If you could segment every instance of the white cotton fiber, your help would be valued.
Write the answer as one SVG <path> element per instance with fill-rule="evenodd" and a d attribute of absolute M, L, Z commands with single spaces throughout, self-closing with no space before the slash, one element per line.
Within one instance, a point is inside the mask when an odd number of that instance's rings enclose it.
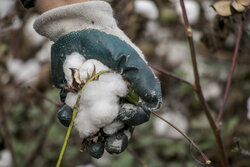
<path fill-rule="evenodd" d="M 72 108 L 74 108 L 75 103 L 76 103 L 78 95 L 78 93 L 73 93 L 69 92 L 66 97 L 65 102 L 66 104 Z"/>
<path fill-rule="evenodd" d="M 70 69 L 72 68 L 79 69 L 82 65 L 85 60 L 85 58 L 80 54 L 76 52 L 72 53 L 71 55 L 67 56 L 66 60 L 65 61 L 63 66 L 63 70 L 65 75 L 65 78 L 68 84 L 71 85 L 72 83 L 72 71 Z"/>
<path fill-rule="evenodd" d="M 116 121 L 115 121 L 108 125 L 103 128 L 104 133 L 110 135 L 115 133 L 124 127 L 124 123 L 118 120 Z"/>
<path fill-rule="evenodd" d="M 105 73 L 99 76 L 99 79 L 91 82 L 86 86 L 82 93 L 80 98 L 78 112 L 74 124 L 75 128 L 78 130 L 81 137 L 84 138 L 91 136 L 97 133 L 101 129 L 99 128 L 104 128 L 107 134 L 113 134 L 124 126 L 122 123 L 115 122 L 114 120 L 117 116 L 120 108 L 119 99 L 121 97 L 125 97 L 127 93 L 127 86 L 121 75 L 112 71 L 111 73 Z M 88 60 L 79 65 L 74 65 L 73 69 L 74 68 L 78 69 L 80 73 L 80 78 L 81 82 L 85 83 L 88 77 L 95 73 L 105 70 L 111 70 L 106 66 L 96 60 Z M 65 77 L 68 78 L 72 78 L 71 70 L 70 73 L 67 68 L 72 68 L 72 62 L 69 62 L 70 59 L 75 62 L 80 62 L 79 58 L 76 54 L 71 56 L 71 58 L 66 60 L 67 61 L 64 65 Z M 68 93 L 66 99 L 66 104 L 73 107 L 76 102 L 77 97 L 77 93 Z M 70 87 L 73 79 L 67 79 L 68 84 Z"/>

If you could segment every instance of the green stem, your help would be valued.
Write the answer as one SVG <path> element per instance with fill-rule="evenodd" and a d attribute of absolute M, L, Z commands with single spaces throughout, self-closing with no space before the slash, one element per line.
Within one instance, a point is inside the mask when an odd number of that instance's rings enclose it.
<path fill-rule="evenodd" d="M 72 120 L 71 121 L 68 129 L 67 132 L 60 154 L 59 159 L 58 159 L 56 167 L 60 167 L 61 162 L 66 148 L 69 137 L 73 126 L 77 111 L 79 104 L 79 100 L 80 102 L 81 95 L 83 91 L 87 85 L 89 83 L 95 79 L 95 78 L 104 73 L 112 72 L 109 70 L 105 70 L 103 71 L 102 71 L 98 73 L 88 80 L 85 85 L 84 85 L 80 91 L 79 95 L 78 95 L 76 103 L 74 107 L 72 118 Z"/>

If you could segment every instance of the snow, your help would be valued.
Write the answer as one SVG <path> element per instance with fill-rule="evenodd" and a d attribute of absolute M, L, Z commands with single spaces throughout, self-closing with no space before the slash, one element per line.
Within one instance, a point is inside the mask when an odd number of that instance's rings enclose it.
<path fill-rule="evenodd" d="M 135 12 L 141 14 L 145 16 L 149 19 L 154 20 L 158 18 L 159 14 L 158 8 L 156 6 L 154 2 L 147 0 L 136 0 L 134 4 Z"/>
<path fill-rule="evenodd" d="M 75 128 L 79 131 L 80 137 L 85 138 L 93 135 L 98 132 L 103 127 L 108 134 L 114 133 L 118 130 L 124 126 L 120 123 L 115 123 L 111 124 L 115 119 L 118 115 L 119 109 L 120 109 L 119 100 L 120 97 L 125 97 L 127 93 L 127 86 L 121 75 L 113 72 L 111 73 L 105 73 L 99 76 L 99 79 L 91 82 L 87 85 L 82 93 L 80 98 L 78 112 L 74 124 Z M 65 60 L 64 67 L 65 77 L 67 81 L 68 86 L 72 86 L 72 76 L 70 68 L 74 68 L 79 70 L 80 79 L 78 80 L 82 83 L 86 83 L 88 76 L 91 76 L 96 70 L 96 74 L 97 73 L 104 70 L 110 69 L 99 61 L 90 59 L 85 61 L 82 55 L 74 53 Z M 77 97 L 77 93 L 68 93 L 66 99 L 66 104 L 73 107 L 76 102 Z"/>

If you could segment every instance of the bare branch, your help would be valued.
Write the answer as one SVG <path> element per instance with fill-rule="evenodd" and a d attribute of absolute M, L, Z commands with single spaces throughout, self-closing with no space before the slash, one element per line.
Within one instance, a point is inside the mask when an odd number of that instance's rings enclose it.
<path fill-rule="evenodd" d="M 42 134 L 41 134 L 36 147 L 33 151 L 28 158 L 27 162 L 26 160 L 26 165 L 27 167 L 31 167 L 33 166 L 36 159 L 40 154 L 44 145 L 46 141 L 46 139 L 48 135 L 48 133 L 50 129 L 54 123 L 55 122 L 55 118 L 56 118 L 54 114 L 52 114 L 50 118 L 48 123 L 45 126 L 42 131 Z"/>
<path fill-rule="evenodd" d="M 191 55 L 193 67 L 193 71 L 195 79 L 195 87 L 194 87 L 201 103 L 204 109 L 206 116 L 213 131 L 214 135 L 216 139 L 217 144 L 219 148 L 219 153 L 222 161 L 223 167 L 229 167 L 229 164 L 227 156 L 225 150 L 223 142 L 221 137 L 220 132 L 215 121 L 212 116 L 210 110 L 206 101 L 203 94 L 200 84 L 200 80 L 197 63 L 195 49 L 192 34 L 192 29 L 190 26 L 187 16 L 185 5 L 183 0 L 180 0 L 180 4 L 182 9 L 183 18 L 185 26 L 185 28 L 189 44 L 190 48 Z"/>
<path fill-rule="evenodd" d="M 149 66 L 153 69 L 162 73 L 174 79 L 184 83 L 192 87 L 193 87 L 193 84 L 188 81 L 185 80 L 177 76 L 176 75 L 165 70 L 157 67 L 153 65 L 149 64 Z"/>
<path fill-rule="evenodd" d="M 57 106 L 57 107 L 61 107 L 63 105 L 61 103 L 53 101 L 54 100 L 50 99 L 40 92 L 32 87 L 29 86 L 28 88 L 30 89 L 36 94 L 41 97 L 45 100 Z"/>
<path fill-rule="evenodd" d="M 152 114 L 159 118 L 168 124 L 181 134 L 185 139 L 187 139 L 190 144 L 195 148 L 196 148 L 196 150 L 200 153 L 204 160 L 206 164 L 210 164 L 211 162 L 207 157 L 201 150 L 193 141 L 191 138 L 190 138 L 183 132 L 174 125 L 156 113 L 154 112 L 152 112 Z"/>
<path fill-rule="evenodd" d="M 228 97 L 228 94 L 230 89 L 232 77 L 234 71 L 237 58 L 239 50 L 240 44 L 240 42 L 242 35 L 244 27 L 244 22 L 245 21 L 241 20 L 240 26 L 238 34 L 235 48 L 233 57 L 232 62 L 232 64 L 230 70 L 230 74 L 229 74 L 227 82 L 225 91 L 223 99 L 222 106 L 221 106 L 219 114 L 217 119 L 217 123 L 220 123 L 221 119 L 223 115 L 225 104 Z"/>
<path fill-rule="evenodd" d="M 12 155 L 13 163 L 14 167 L 18 167 L 17 162 L 16 156 L 12 143 L 11 134 L 10 134 L 7 122 L 6 112 L 4 110 L 2 102 L 3 102 L 3 98 L 1 96 L 0 99 L 0 107 L 1 121 L 0 119 L 3 128 L 4 136 L 3 136 L 6 143 L 7 143 L 7 147 L 10 151 Z"/>
<path fill-rule="evenodd" d="M 138 156 L 136 152 L 129 148 L 127 148 L 127 150 L 134 158 L 134 159 L 140 163 L 142 167 L 147 167 L 146 163 Z"/>

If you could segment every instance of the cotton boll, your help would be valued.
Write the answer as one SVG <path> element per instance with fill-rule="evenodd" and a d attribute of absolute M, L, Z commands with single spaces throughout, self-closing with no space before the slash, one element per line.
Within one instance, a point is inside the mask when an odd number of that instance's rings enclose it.
<path fill-rule="evenodd" d="M 102 128 L 108 126 L 106 129 L 108 134 L 114 133 L 124 126 L 120 123 L 112 123 L 118 115 L 120 107 L 119 102 L 119 97 L 125 97 L 127 93 L 127 86 L 121 75 L 113 72 L 111 73 L 105 73 L 99 76 L 100 79 L 94 80 L 87 84 L 85 88 L 82 92 L 79 102 L 78 112 L 74 124 L 76 129 L 78 130 L 81 137 L 84 138 L 94 135 Z M 96 60 L 88 60 L 73 67 L 79 69 L 80 80 L 85 83 L 90 75 L 100 72 L 104 70 L 111 70 L 106 66 Z M 72 107 L 75 105 L 78 95 L 73 93 L 68 93 L 66 100 L 66 104 Z M 72 62 L 66 62 L 64 65 L 64 69 L 66 72 L 67 68 L 72 68 Z M 77 58 L 73 57 L 71 60 L 76 61 Z M 71 77 L 71 73 L 66 74 Z"/>
<path fill-rule="evenodd" d="M 124 123 L 120 121 L 116 121 L 112 122 L 112 123 L 108 125 L 103 128 L 104 133 L 110 135 L 115 133 L 124 127 Z"/>
<path fill-rule="evenodd" d="M 42 44 L 42 43 L 45 39 L 45 37 L 44 37 L 39 34 L 34 30 L 33 25 L 35 21 L 38 16 L 39 15 L 32 15 L 27 21 L 24 27 L 24 35 L 27 40 L 29 40 L 29 44 L 30 43 L 33 45 L 38 46 Z"/>
<path fill-rule="evenodd" d="M 214 9 L 211 7 L 212 3 L 210 0 L 205 0 L 201 1 L 201 2 L 204 12 L 206 19 L 210 21 L 211 20 L 215 17 L 216 13 Z"/>
<path fill-rule="evenodd" d="M 117 103 L 117 101 L 113 102 L 108 100 L 104 100 L 98 99 L 99 101 L 89 108 L 89 113 L 90 121 L 96 126 L 100 128 L 105 126 L 105 125 L 109 124 L 117 117 L 119 110 L 119 106 Z M 108 98 L 107 96 L 106 98 Z M 115 104 L 112 104 L 113 103 Z"/>
<path fill-rule="evenodd" d="M 88 78 L 88 76 L 91 76 L 92 74 L 100 72 L 104 70 L 109 70 L 109 68 L 101 63 L 101 62 L 98 61 L 93 59 L 91 59 L 87 61 L 80 67 L 79 71 L 80 69 L 80 77 L 81 81 L 86 82 Z"/>
<path fill-rule="evenodd" d="M 70 55 L 68 55 L 63 65 L 63 69 L 65 76 L 66 82 L 67 80 L 68 85 L 72 85 L 72 73 L 71 68 L 80 69 L 81 66 L 85 60 L 85 58 L 80 54 L 76 52 L 75 52 Z"/>
<path fill-rule="evenodd" d="M 78 96 L 78 94 L 77 93 L 73 93 L 69 92 L 66 97 L 65 102 L 66 104 L 72 108 L 74 108 L 75 103 L 76 103 Z"/>
<path fill-rule="evenodd" d="M 75 167 L 94 167 L 96 166 L 92 164 L 89 164 L 85 165 L 78 165 Z"/>
<path fill-rule="evenodd" d="M 191 0 L 186 0 L 185 3 L 186 10 L 188 14 L 188 18 L 191 25 L 197 23 L 200 15 L 200 8 L 199 4 L 195 1 Z M 180 4 L 178 0 L 173 0 L 175 1 L 175 5 L 177 12 L 181 17 L 182 15 L 182 10 Z M 182 20 L 183 22 L 183 19 Z"/>
<path fill-rule="evenodd" d="M 25 84 L 29 84 L 34 82 L 36 79 L 38 74 L 39 74 L 41 67 L 40 63 L 35 59 L 30 59 L 30 60 L 25 62 L 19 59 L 17 59 L 10 57 L 7 61 L 7 67 L 10 73 L 11 74 L 12 74 L 17 81 L 21 82 L 25 82 Z"/>
<path fill-rule="evenodd" d="M 15 6 L 16 0 L 1 0 L 0 5 L 0 18 L 2 18 L 6 16 L 7 14 L 13 10 Z"/>
<path fill-rule="evenodd" d="M 176 139 L 180 139 L 183 137 L 178 132 L 163 121 L 159 119 L 156 119 L 154 123 L 154 127 L 156 134 L 161 135 L 163 135 L 170 138 Z M 186 118 L 180 113 L 175 111 L 173 112 L 168 112 L 164 114 L 160 115 L 163 117 L 167 120 L 174 124 L 175 126 L 185 133 L 187 132 L 188 128 L 188 122 Z"/>
<path fill-rule="evenodd" d="M 10 151 L 8 150 L 4 150 L 0 151 L 0 167 L 10 167 L 12 162 L 12 156 Z"/>
<path fill-rule="evenodd" d="M 82 108 L 80 108 L 77 114 L 77 117 L 75 118 L 74 125 L 76 129 L 77 129 L 81 138 L 85 138 L 91 136 L 95 134 L 99 131 L 99 128 L 94 125 L 89 119 L 88 113 L 86 113 L 87 111 Z"/>
<path fill-rule="evenodd" d="M 221 89 L 218 83 L 212 81 L 212 82 L 207 81 L 202 85 L 206 85 L 203 87 L 203 91 L 205 98 L 205 99 L 209 100 L 213 100 L 214 99 L 220 97 L 221 91 Z"/>
<path fill-rule="evenodd" d="M 154 2 L 147 0 L 136 0 L 134 5 L 135 7 L 135 12 L 138 13 L 142 14 L 148 18 L 148 19 L 152 19 L 153 20 L 158 18 L 159 12 Z"/>
<path fill-rule="evenodd" d="M 50 53 L 51 55 L 50 50 L 52 44 L 54 44 L 50 41 L 49 41 L 45 43 L 42 47 L 37 53 L 36 55 L 36 59 L 40 62 L 43 63 L 50 60 Z"/>
<path fill-rule="evenodd" d="M 100 78 L 101 81 L 106 83 L 106 88 L 110 89 L 110 91 L 114 94 L 119 95 L 117 96 L 122 97 L 126 96 L 127 92 L 127 86 L 123 79 L 121 75 L 114 73 L 107 73 L 103 75 Z"/>

